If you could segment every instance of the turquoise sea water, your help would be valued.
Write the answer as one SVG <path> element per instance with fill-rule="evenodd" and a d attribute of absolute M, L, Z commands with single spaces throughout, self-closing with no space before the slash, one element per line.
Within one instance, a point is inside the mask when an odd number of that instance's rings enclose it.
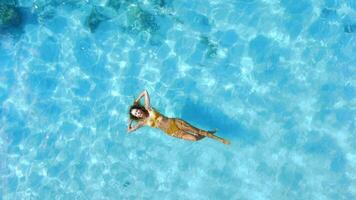
<path fill-rule="evenodd" d="M 5 200 L 42 199 L 154 199 L 235 200 L 290 199 L 345 200 L 356 199 L 356 133 L 355 129 L 356 93 L 356 1 L 342 0 L 295 1 L 289 0 L 260 1 L 256 0 L 196 0 L 82 0 L 0 0 L 0 198 Z M 170 137 L 158 130 L 145 127 L 131 134 L 126 133 L 128 107 L 136 96 L 146 88 L 150 94 L 152 106 L 169 117 L 180 117 L 203 129 L 219 129 L 218 135 L 231 141 L 231 145 L 227 146 L 211 139 L 204 139 L 195 143 Z"/>

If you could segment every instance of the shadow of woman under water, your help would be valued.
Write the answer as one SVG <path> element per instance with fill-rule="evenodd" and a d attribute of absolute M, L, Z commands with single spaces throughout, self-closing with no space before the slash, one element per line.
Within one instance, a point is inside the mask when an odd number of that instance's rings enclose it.
<path fill-rule="evenodd" d="M 227 139 L 231 140 L 232 144 L 235 142 L 232 140 L 236 140 L 243 145 L 253 145 L 262 139 L 261 134 L 258 130 L 251 129 L 243 125 L 237 120 L 233 119 L 227 115 L 217 108 L 198 103 L 190 99 L 187 99 L 182 109 L 181 118 L 198 127 L 204 129 L 209 130 L 218 129 L 217 135 Z"/>

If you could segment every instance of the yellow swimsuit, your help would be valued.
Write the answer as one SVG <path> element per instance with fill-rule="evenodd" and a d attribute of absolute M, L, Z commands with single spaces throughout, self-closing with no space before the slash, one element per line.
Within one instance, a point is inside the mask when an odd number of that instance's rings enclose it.
<path fill-rule="evenodd" d="M 157 125 L 158 123 L 161 118 L 160 119 L 161 115 L 161 114 L 153 109 L 149 110 L 149 118 L 148 118 L 146 123 L 148 124 L 146 125 L 153 127 L 158 128 Z"/>
<path fill-rule="evenodd" d="M 159 122 L 164 116 L 162 115 L 158 112 L 152 108 L 149 112 L 149 118 L 148 118 L 146 123 L 147 125 L 155 128 L 159 128 L 166 133 L 170 135 L 175 135 L 176 132 L 180 130 L 177 126 L 174 120 L 175 119 L 169 119 L 169 127 L 165 130 L 158 127 Z"/>

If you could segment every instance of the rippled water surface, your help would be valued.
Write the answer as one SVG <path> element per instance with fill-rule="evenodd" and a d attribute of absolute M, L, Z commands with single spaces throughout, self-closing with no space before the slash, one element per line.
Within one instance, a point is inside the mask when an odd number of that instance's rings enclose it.
<path fill-rule="evenodd" d="M 188 1 L 182 0 L 0 0 L 0 199 L 8 200 L 39 199 L 190 199 L 194 200 L 281 199 L 356 199 L 356 133 L 355 129 L 356 93 L 356 1 L 340 0 L 273 0 L 269 1 L 243 0 Z M 195 143 L 170 137 L 159 130 L 145 127 L 131 134 L 126 133 L 128 109 L 134 98 L 145 88 L 150 93 L 152 106 L 169 117 L 180 117 L 203 129 L 218 129 L 217 135 L 230 140 L 232 144 L 228 146 L 211 139 L 204 139 Z"/>

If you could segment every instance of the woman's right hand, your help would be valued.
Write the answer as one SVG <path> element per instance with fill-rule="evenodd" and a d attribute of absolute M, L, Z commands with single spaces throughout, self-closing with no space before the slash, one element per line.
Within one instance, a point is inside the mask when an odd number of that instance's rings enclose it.
<path fill-rule="evenodd" d="M 127 130 L 127 132 L 130 132 L 128 133 L 132 132 L 132 127 L 128 127 Z"/>
<path fill-rule="evenodd" d="M 133 121 L 134 120 L 130 119 L 129 120 L 127 131 L 130 132 L 132 131 L 132 126 L 131 126 Z"/>

